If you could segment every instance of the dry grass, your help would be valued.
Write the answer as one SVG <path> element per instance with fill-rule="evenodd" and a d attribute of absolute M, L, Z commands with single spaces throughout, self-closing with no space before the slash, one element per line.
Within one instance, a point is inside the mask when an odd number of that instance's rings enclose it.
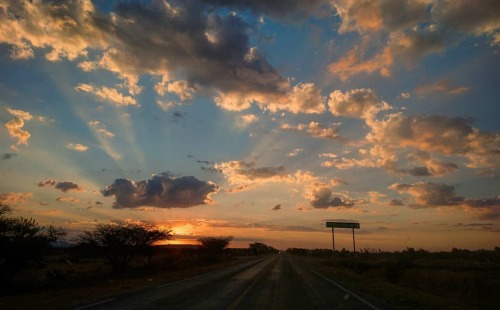
<path fill-rule="evenodd" d="M 372 299 L 375 304 L 379 304 L 383 309 L 492 309 L 496 307 L 497 301 L 496 295 L 500 290 L 500 262 L 498 258 L 498 253 L 491 252 L 466 259 L 449 257 L 445 258 L 433 257 L 433 253 L 426 253 L 424 258 L 413 257 L 407 253 L 392 254 L 388 255 L 371 253 L 363 255 L 330 256 L 324 257 L 301 256 L 300 259 L 327 275 L 348 287 Z"/>
<path fill-rule="evenodd" d="M 124 294 L 135 292 L 162 284 L 174 282 L 242 262 L 254 258 L 248 257 L 222 259 L 219 263 L 191 265 L 185 264 L 184 268 L 175 268 L 171 266 L 167 268 L 153 268 L 149 270 L 133 268 L 126 274 L 117 276 L 111 274 L 110 269 L 102 260 L 94 259 L 71 264 L 61 261 L 49 263 L 42 269 L 30 269 L 19 276 L 16 282 L 24 288 L 9 296 L 0 296 L 0 303 L 3 309 L 49 309 L 70 309 L 89 304 Z M 51 280 L 47 276 L 47 271 L 56 270 L 63 278 Z M 30 282 L 29 288 L 25 288 Z M 162 261 L 160 257 L 157 261 Z"/>

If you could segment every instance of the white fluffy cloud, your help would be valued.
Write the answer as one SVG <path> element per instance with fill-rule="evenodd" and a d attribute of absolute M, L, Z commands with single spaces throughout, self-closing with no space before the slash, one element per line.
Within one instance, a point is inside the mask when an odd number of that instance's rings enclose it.
<path fill-rule="evenodd" d="M 372 117 L 379 112 L 382 111 L 392 109 L 387 102 L 378 99 L 375 93 L 372 89 L 354 89 L 344 92 L 337 90 L 330 93 L 328 105 L 332 114 L 338 116 L 342 116 L 358 118 L 368 118 Z"/>

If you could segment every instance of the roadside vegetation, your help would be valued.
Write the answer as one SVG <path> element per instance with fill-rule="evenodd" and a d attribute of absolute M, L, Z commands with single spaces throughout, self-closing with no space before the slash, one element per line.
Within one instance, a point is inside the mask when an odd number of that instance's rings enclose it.
<path fill-rule="evenodd" d="M 157 246 L 156 242 L 172 239 L 171 230 L 158 229 L 152 225 L 124 224 L 97 224 L 93 230 L 82 232 L 71 246 L 63 241 L 67 231 L 59 227 L 40 225 L 35 219 L 12 216 L 12 211 L 8 206 L 0 205 L 0 303 L 4 309 L 32 309 L 34 304 L 39 309 L 67 309 L 168 282 L 173 282 L 265 255 L 277 253 L 275 248 L 259 242 L 250 243 L 248 248 L 230 248 L 231 236 L 201 237 L 196 245 L 172 246 Z M 344 250 L 333 253 L 328 249 L 310 249 L 290 248 L 287 252 L 323 274 L 365 297 L 383 309 L 497 309 L 496 296 L 500 290 L 500 247 L 491 250 L 472 251 L 454 248 L 449 252 L 431 252 L 411 248 L 398 252 L 384 252 L 372 249 L 365 249 L 355 253 Z"/>
<path fill-rule="evenodd" d="M 496 246 L 495 250 L 483 250 L 473 251 L 453 248 L 450 252 L 429 252 L 422 249 L 416 250 L 412 248 L 396 252 L 383 252 L 379 250 L 367 249 L 355 253 L 344 250 L 333 253 L 331 249 L 316 249 L 312 250 L 292 248 L 286 251 L 307 263 L 312 264 L 316 270 L 364 296 L 375 299 L 374 303 L 380 305 L 384 309 L 492 309 L 497 308 L 497 295 L 500 290 L 500 248 Z"/>
<path fill-rule="evenodd" d="M 120 224 L 99 224 L 92 230 L 84 231 L 70 244 L 63 242 L 66 231 L 59 227 L 39 225 L 36 220 L 12 216 L 12 211 L 8 206 L 0 205 L 0 303 L 4 309 L 33 309 L 33 304 L 38 309 L 66 309 L 88 304 L 114 296 L 169 282 L 173 282 L 255 258 L 259 255 L 274 253 L 278 250 L 261 243 L 256 243 L 246 248 L 228 248 L 232 239 L 228 236 L 205 237 L 198 239 L 198 244 L 178 246 L 156 245 L 157 242 L 172 239 L 171 231 L 159 229 L 151 225 L 126 223 Z"/>

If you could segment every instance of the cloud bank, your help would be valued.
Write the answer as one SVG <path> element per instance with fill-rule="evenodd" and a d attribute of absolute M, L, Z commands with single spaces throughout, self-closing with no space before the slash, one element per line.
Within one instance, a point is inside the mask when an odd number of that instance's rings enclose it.
<path fill-rule="evenodd" d="M 126 208 L 139 208 L 143 206 L 147 206 L 161 208 L 187 208 L 200 205 L 208 204 L 212 202 L 211 195 L 217 193 L 219 188 L 216 184 L 199 180 L 192 176 L 174 178 L 165 173 L 157 175 L 153 175 L 151 179 L 136 182 L 128 179 L 117 179 L 110 185 L 106 187 L 101 191 L 104 196 L 115 196 L 115 201 L 112 207 L 117 209 Z"/>

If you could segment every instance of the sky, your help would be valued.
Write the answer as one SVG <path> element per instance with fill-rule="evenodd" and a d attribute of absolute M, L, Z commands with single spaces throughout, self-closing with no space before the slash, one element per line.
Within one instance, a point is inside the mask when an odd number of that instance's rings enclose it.
<path fill-rule="evenodd" d="M 403 250 L 409 247 L 437 251 L 455 248 L 493 249 L 500 241 L 500 89 L 500 3 L 496 0 L 340 0 L 226 1 L 222 0 L 44 1 L 0 0 L 0 173 L 0 203 L 12 206 L 14 216 L 34 217 L 39 223 L 65 227 L 70 238 L 101 223 L 150 223 L 173 231 L 173 243 L 192 243 L 202 236 L 233 236 L 232 247 L 245 247 L 252 242 L 263 242 L 274 247 L 331 248 L 331 233 L 325 221 L 358 221 L 361 228 L 355 232 L 357 249 Z M 352 230 L 336 229 L 336 248 L 352 249 Z"/>

